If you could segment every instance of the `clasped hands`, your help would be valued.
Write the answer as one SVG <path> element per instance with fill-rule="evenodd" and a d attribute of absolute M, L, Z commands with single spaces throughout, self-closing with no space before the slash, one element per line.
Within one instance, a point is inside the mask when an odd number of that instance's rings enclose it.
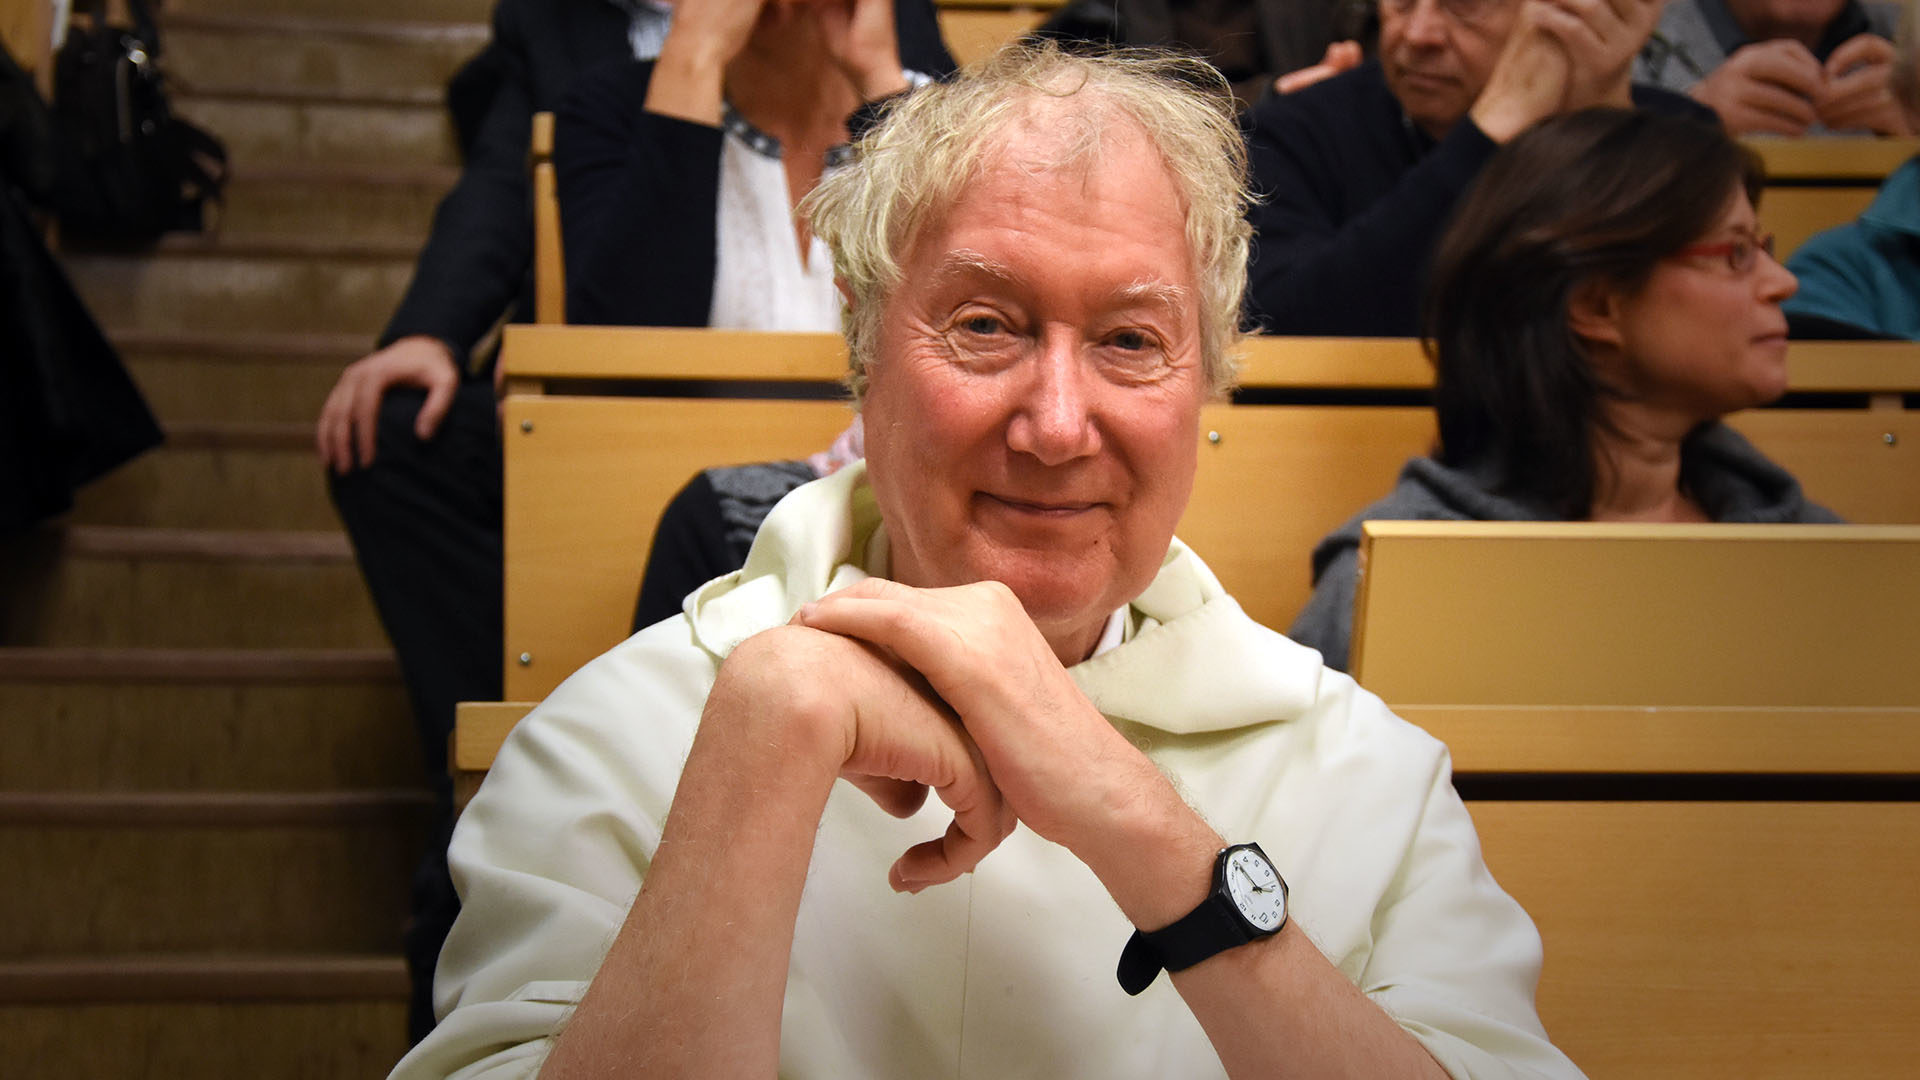
<path fill-rule="evenodd" d="M 1081 855 L 1118 843 L 1111 829 L 1154 795 L 1173 792 L 1150 761 L 1109 724 L 1080 691 L 1010 589 L 991 581 L 950 588 L 918 589 L 882 579 L 870 579 L 802 607 L 789 624 L 750 638 L 723 665 L 720 677 L 781 715 L 780 723 L 804 725 L 806 736 L 794 744 L 818 748 L 818 759 L 897 817 L 915 814 L 931 789 L 955 814 L 944 836 L 911 847 L 889 870 L 889 885 L 911 893 L 968 873 L 1022 821 L 1038 834 Z"/>
<path fill-rule="evenodd" d="M 1729 129 L 1736 133 L 1769 133 L 1798 137 L 1817 122 L 1834 131 L 1865 130 L 1881 135 L 1909 134 L 1911 127 L 1894 90 L 1895 46 L 1875 34 L 1863 33 L 1849 39 L 1833 51 L 1823 65 L 1801 41 L 1778 39 L 1742 46 L 1690 91 L 1693 97 L 1715 109 Z"/>
<path fill-rule="evenodd" d="M 780 66 L 791 62 L 795 53 L 814 50 L 832 64 L 864 100 L 875 100 L 904 89 L 892 0 L 683 0 L 675 5 L 674 22 L 662 49 L 646 104 L 650 110 L 717 125 L 725 70 L 738 59 Z M 765 31 L 759 54 L 753 57 L 755 34 Z M 787 56 L 763 46 L 774 41 L 787 48 Z"/>
<path fill-rule="evenodd" d="M 1595 105 L 1630 106 L 1630 65 L 1657 23 L 1664 0 L 1522 0 L 1512 30 L 1471 113 L 1477 124 L 1490 138 L 1502 143 L 1535 122 L 1561 113 Z"/>

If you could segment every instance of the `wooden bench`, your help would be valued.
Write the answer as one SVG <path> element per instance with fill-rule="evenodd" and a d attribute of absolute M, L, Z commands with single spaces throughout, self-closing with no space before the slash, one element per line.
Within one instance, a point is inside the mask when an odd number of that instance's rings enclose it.
<path fill-rule="evenodd" d="M 1798 138 L 1751 136 L 1742 141 L 1759 154 L 1766 165 L 1769 180 L 1758 211 L 1764 227 L 1776 234 L 1776 254 L 1784 260 L 1814 233 L 1853 221 L 1868 206 L 1887 175 L 1920 151 L 1920 137 L 1869 138 L 1840 136 L 1813 136 Z"/>
<path fill-rule="evenodd" d="M 1902 973 L 1920 960 L 1920 848 L 1920 608 L 1920 527 L 1678 526 L 1380 522 L 1366 525 L 1355 646 L 1356 673 L 1406 717 L 1448 741 L 1492 872 L 1535 918 L 1547 947 L 1539 1010 L 1555 1040 L 1593 1076 L 1907 1076 L 1911 1018 L 1920 1014 L 1920 987 Z"/>

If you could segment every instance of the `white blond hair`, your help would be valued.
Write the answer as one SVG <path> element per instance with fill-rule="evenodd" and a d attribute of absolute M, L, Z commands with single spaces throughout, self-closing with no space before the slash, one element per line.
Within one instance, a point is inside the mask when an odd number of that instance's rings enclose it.
<path fill-rule="evenodd" d="M 1227 82 L 1205 62 L 1149 49 L 1069 54 L 1050 42 L 1012 44 L 950 79 L 905 94 L 856 145 L 853 162 L 825 178 L 801 204 L 801 213 L 834 253 L 835 271 L 850 299 L 843 323 L 849 351 L 849 383 L 857 402 L 863 396 L 884 300 L 902 282 L 901 260 L 929 223 L 938 219 L 983 171 L 1005 132 L 1030 116 L 1036 102 L 1079 104 L 1058 167 L 1098 156 L 1103 132 L 1117 120 L 1139 130 L 1156 151 L 1185 203 L 1186 233 L 1198 283 L 1202 365 L 1210 390 L 1223 395 L 1233 383 L 1249 243 L 1246 155 Z"/>

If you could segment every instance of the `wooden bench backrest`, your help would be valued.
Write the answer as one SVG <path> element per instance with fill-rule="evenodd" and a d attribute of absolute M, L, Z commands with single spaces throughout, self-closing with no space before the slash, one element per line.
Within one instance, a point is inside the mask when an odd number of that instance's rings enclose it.
<path fill-rule="evenodd" d="M 506 426 L 506 697 L 536 700 L 588 659 L 625 637 L 654 526 L 669 496 L 703 467 L 801 456 L 823 449 L 851 416 L 840 402 L 690 397 L 672 380 L 703 376 L 702 393 L 766 397 L 765 379 L 826 394 L 845 366 L 843 349 L 835 336 L 586 327 L 509 327 L 503 357 L 509 383 Z M 1390 488 L 1403 462 L 1431 445 L 1431 411 L 1410 405 L 1235 404 L 1210 406 L 1204 415 L 1195 493 L 1179 530 L 1255 617 L 1284 629 L 1309 593 L 1308 553 L 1320 537 Z M 1770 453 L 1772 428 L 1782 431 L 1783 462 L 1802 471 L 1812 494 L 1858 520 L 1920 521 L 1920 471 L 1911 458 L 1920 441 L 1920 419 L 1907 410 L 1846 409 L 1751 414 Z M 1412 341 L 1266 340 L 1248 350 L 1246 385 L 1283 394 L 1342 387 L 1366 392 L 1421 388 L 1430 376 Z M 1920 346 L 1815 346 L 1794 368 L 1796 383 L 1821 391 L 1920 383 Z M 612 396 L 611 389 L 655 396 Z"/>
<path fill-rule="evenodd" d="M 1888 174 L 1920 151 L 1920 137 L 1864 138 L 1837 136 L 1786 138 L 1760 136 L 1743 139 L 1764 161 L 1769 181 L 1758 211 L 1763 227 L 1776 235 L 1776 255 L 1784 260 L 1814 233 L 1853 221 L 1865 209 Z"/>
<path fill-rule="evenodd" d="M 535 247 L 535 320 L 541 324 L 560 324 L 565 322 L 565 279 L 555 167 L 553 163 L 554 114 L 549 111 L 534 114 L 530 145 L 530 164 L 534 205 Z"/>
<path fill-rule="evenodd" d="M 1593 1078 L 1796 1077 L 1894 1077 L 1911 1075 L 1912 1030 L 1920 1009 L 1920 985 L 1910 975 L 1920 961 L 1920 929 L 1913 882 L 1920 881 L 1920 803 L 1613 801 L 1573 802 L 1469 802 L 1492 874 L 1532 916 L 1544 939 L 1545 965 L 1537 996 L 1541 1018 L 1558 1045 Z"/>
<path fill-rule="evenodd" d="M 1920 707 L 1920 527 L 1570 524 L 1381 521 L 1365 525 L 1353 640 L 1354 674 L 1364 685 L 1394 704 L 1788 707 Z"/>

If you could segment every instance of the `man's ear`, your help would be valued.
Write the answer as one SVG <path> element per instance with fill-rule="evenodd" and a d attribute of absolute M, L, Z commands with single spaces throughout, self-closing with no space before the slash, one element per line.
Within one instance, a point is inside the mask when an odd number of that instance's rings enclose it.
<path fill-rule="evenodd" d="M 848 310 L 851 311 L 854 302 L 854 298 L 849 286 L 843 277 L 835 276 L 834 284 Z"/>
<path fill-rule="evenodd" d="M 1600 279 L 1588 279 L 1575 287 L 1568 301 L 1568 327 L 1575 336 L 1592 343 L 1620 348 L 1625 344 L 1620 325 L 1623 298 L 1617 287 Z"/>

